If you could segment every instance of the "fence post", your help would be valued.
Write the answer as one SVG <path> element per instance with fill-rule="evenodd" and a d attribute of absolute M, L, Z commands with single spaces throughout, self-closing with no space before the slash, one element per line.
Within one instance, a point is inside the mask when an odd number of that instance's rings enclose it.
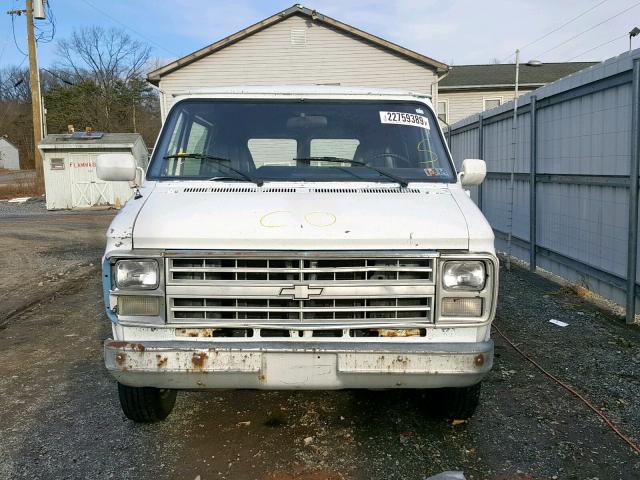
<path fill-rule="evenodd" d="M 478 122 L 478 158 L 484 160 L 484 154 L 483 147 L 484 149 L 483 132 L 483 116 L 480 112 Z M 482 211 L 483 203 L 483 185 L 482 183 L 478 185 L 478 199 L 477 204 L 478 208 Z"/>
<path fill-rule="evenodd" d="M 530 191 L 530 213 L 529 244 L 529 268 L 531 272 L 536 272 L 537 263 L 536 258 L 537 236 L 537 193 L 536 189 L 537 161 L 537 123 L 536 96 L 532 95 L 530 99 Z"/>
<path fill-rule="evenodd" d="M 634 323 L 635 315 L 636 278 L 638 227 L 638 178 L 640 171 L 640 59 L 634 59 L 633 65 L 632 88 L 632 113 L 631 146 L 629 194 L 629 220 L 627 266 L 627 286 L 626 319 L 627 324 Z"/>

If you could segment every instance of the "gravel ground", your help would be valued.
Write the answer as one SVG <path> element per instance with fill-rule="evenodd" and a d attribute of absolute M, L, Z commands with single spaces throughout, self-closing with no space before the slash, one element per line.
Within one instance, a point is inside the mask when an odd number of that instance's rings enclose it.
<path fill-rule="evenodd" d="M 277 480 L 302 479 L 421 479 L 445 470 L 463 470 L 468 479 L 640 479 L 640 458 L 578 400 L 545 376 L 496 335 L 496 365 L 484 384 L 482 405 L 470 423 L 454 426 L 430 415 L 429 398 L 412 391 L 259 392 L 249 391 L 181 392 L 174 413 L 163 423 L 139 426 L 126 420 L 119 408 L 114 381 L 103 368 L 101 341 L 111 333 L 102 309 L 98 264 L 111 212 L 43 213 L 41 206 L 7 207 L 0 203 L 0 270 L 0 294 L 5 314 L 6 304 L 19 305 L 0 324 L 0 478 L 137 478 L 212 478 Z M 510 272 L 502 271 L 497 327 L 545 368 L 580 391 L 612 419 L 635 442 L 640 444 L 640 331 L 554 283 L 516 267 Z M 44 274 L 57 273 L 45 293 L 37 285 Z M 548 322 L 551 317 L 569 323 L 564 329 Z"/>
<path fill-rule="evenodd" d="M 44 200 L 39 198 L 34 197 L 25 202 L 21 203 L 10 202 L 7 200 L 0 200 L 0 218 L 19 217 L 34 215 L 42 215 L 47 213 Z M 70 212 L 64 211 L 56 212 L 53 214 L 67 214 Z"/>
<path fill-rule="evenodd" d="M 4 324 L 5 319 L 37 300 L 53 295 L 67 283 L 74 283 L 77 277 L 86 275 L 86 270 L 96 265 L 102 254 L 106 229 L 115 214 L 112 210 L 91 210 L 80 212 L 63 211 L 47 212 L 43 199 L 35 199 L 22 203 L 0 202 L 0 271 L 4 272 L 0 277 L 0 296 L 3 300 L 0 312 L 0 325 Z"/>

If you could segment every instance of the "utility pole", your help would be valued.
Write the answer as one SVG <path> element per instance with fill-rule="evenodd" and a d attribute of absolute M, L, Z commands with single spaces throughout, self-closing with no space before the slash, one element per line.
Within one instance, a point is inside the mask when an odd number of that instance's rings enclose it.
<path fill-rule="evenodd" d="M 508 206 L 507 219 L 508 234 L 507 241 L 507 250 L 506 266 L 507 270 L 511 270 L 512 239 L 513 235 L 513 220 L 514 198 L 514 189 L 515 171 L 518 149 L 518 105 L 519 83 L 519 67 L 520 69 L 519 56 L 520 52 L 518 48 L 515 52 L 515 83 L 512 128 L 512 159 L 509 184 L 508 190 L 510 194 L 510 198 Z"/>
<path fill-rule="evenodd" d="M 44 189 L 43 167 L 42 158 L 37 146 L 43 137 L 42 108 L 42 103 L 39 72 L 37 60 L 37 49 L 34 28 L 34 0 L 26 0 L 26 10 L 11 10 L 6 13 L 13 15 L 20 15 L 25 14 L 27 19 L 27 34 L 29 65 L 30 86 L 31 92 L 32 119 L 34 143 L 34 159 L 36 174 L 36 183 L 39 188 Z M 43 0 L 35 0 L 36 4 L 35 18 L 44 18 L 44 9 Z"/>
<path fill-rule="evenodd" d="M 34 30 L 33 0 L 26 0 L 27 31 L 30 78 L 34 145 L 34 156 L 36 175 L 36 183 L 38 187 L 44 188 L 43 167 L 42 157 L 37 145 L 42 139 L 43 127 L 42 129 L 40 82 L 37 60 L 37 51 Z"/>

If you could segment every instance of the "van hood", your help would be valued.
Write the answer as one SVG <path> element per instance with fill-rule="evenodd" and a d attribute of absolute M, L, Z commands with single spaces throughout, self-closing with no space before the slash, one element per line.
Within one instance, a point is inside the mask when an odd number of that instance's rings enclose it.
<path fill-rule="evenodd" d="M 418 189 L 402 189 L 381 187 L 341 188 L 318 188 L 231 186 L 167 186 L 159 184 L 149 195 L 137 216 L 133 231 L 133 247 L 160 249 L 238 249 L 261 250 L 455 249 L 469 249 L 469 233 L 466 220 L 452 191 L 445 185 L 433 185 Z"/>

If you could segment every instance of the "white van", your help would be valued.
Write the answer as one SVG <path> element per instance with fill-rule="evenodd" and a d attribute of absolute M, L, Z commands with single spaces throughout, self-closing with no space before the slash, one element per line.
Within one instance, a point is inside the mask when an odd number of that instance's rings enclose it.
<path fill-rule="evenodd" d="M 389 90 L 313 86 L 223 88 L 177 98 L 159 136 L 150 164 L 135 196 L 124 206 L 109 228 L 103 266 L 104 301 L 114 334 L 104 345 L 106 367 L 117 379 L 122 407 L 128 418 L 142 423 L 164 419 L 172 410 L 178 389 L 301 389 L 386 388 L 437 389 L 444 415 L 458 418 L 470 416 L 478 403 L 481 381 L 492 366 L 494 348 L 489 331 L 496 307 L 498 268 L 492 229 L 463 187 L 481 183 L 486 172 L 483 160 L 465 160 L 457 174 L 428 96 Z M 98 175 L 105 180 L 135 180 L 137 167 L 130 155 L 110 154 L 98 158 Z"/>

